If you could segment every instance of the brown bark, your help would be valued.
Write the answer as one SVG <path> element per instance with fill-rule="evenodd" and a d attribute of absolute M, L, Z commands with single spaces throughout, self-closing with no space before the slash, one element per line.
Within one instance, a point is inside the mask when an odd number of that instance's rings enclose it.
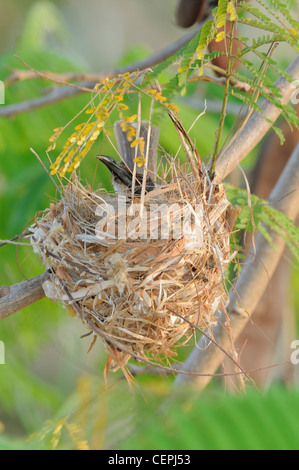
<path fill-rule="evenodd" d="M 217 312 L 217 324 L 210 333 L 214 339 L 224 350 L 229 351 L 244 328 L 255 310 L 279 263 L 285 247 L 283 239 L 275 231 L 270 231 L 273 243 L 276 247 L 275 251 L 266 239 L 260 233 L 257 237 L 256 244 L 256 255 L 249 255 L 246 260 L 243 269 L 234 289 L 230 295 L 230 302 L 226 309 Z M 299 209 L 299 144 L 298 144 L 270 196 L 269 201 L 274 207 L 293 220 L 297 217 Z M 183 369 L 202 374 L 208 373 L 212 375 L 223 361 L 223 354 L 215 344 L 202 337 L 184 364 Z M 181 384 L 187 381 L 194 381 L 200 391 L 210 382 L 210 377 L 196 377 L 178 375 L 175 384 Z M 286 198 L 286 187 L 289 192 Z M 256 363 L 254 369 L 259 368 Z"/>
<path fill-rule="evenodd" d="M 212 11 L 218 4 L 218 0 L 178 0 L 175 16 L 177 24 L 182 27 L 187 28 L 202 21 L 210 15 Z M 214 51 L 227 52 L 229 48 L 229 39 L 227 38 L 224 40 L 219 42 L 213 41 L 209 44 L 209 50 L 210 52 Z M 213 64 L 225 70 L 227 69 L 227 54 L 214 59 Z M 237 55 L 239 49 L 243 49 L 242 43 L 235 38 L 233 42 L 232 53 L 233 56 Z M 231 29 L 231 24 L 228 20 L 225 26 L 219 30 L 219 32 L 225 30 L 226 34 L 229 36 Z M 237 61 L 234 65 L 234 69 L 238 68 L 238 64 Z M 237 30 L 234 35 L 238 35 Z"/>
<path fill-rule="evenodd" d="M 272 362 L 282 362 L 289 359 L 290 343 L 295 337 L 295 327 L 294 312 L 289 302 L 290 270 L 290 261 L 291 255 L 286 249 L 266 291 L 257 306 L 251 320 L 236 341 L 236 347 L 240 354 L 240 365 L 246 370 L 251 370 L 260 367 L 266 367 Z M 285 135 L 286 141 L 282 147 L 276 133 L 271 132 L 263 145 L 253 176 L 252 191 L 261 198 L 267 199 L 295 148 L 299 141 L 299 129 L 292 130 L 285 120 L 279 126 Z M 278 378 L 276 369 L 270 370 L 264 370 L 252 373 L 252 377 L 259 386 L 264 386 L 274 379 Z M 279 379 L 287 381 L 291 380 L 293 368 L 290 364 L 279 370 Z M 247 251 L 251 248 L 251 238 L 247 237 Z M 299 105 L 297 111 L 299 115 Z"/>
<path fill-rule="evenodd" d="M 45 297 L 45 294 L 43 288 L 43 283 L 49 278 L 50 274 L 46 271 L 45 273 L 26 281 L 10 286 L 2 286 L 0 289 L 0 320 L 5 318 L 10 315 L 20 310 Z"/>

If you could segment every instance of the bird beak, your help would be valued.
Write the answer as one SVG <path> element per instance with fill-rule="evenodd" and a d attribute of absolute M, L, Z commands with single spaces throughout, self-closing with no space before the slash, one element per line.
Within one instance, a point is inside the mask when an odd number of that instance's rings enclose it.
<path fill-rule="evenodd" d="M 110 171 L 114 170 L 114 171 L 118 168 L 118 164 L 117 163 L 113 158 L 106 155 L 100 155 L 102 154 L 96 156 L 96 158 L 106 166 Z"/>
<path fill-rule="evenodd" d="M 112 159 L 110 159 L 112 158 L 105 155 L 103 155 L 99 154 L 101 155 L 97 155 L 94 157 L 101 161 L 105 163 L 106 162 L 111 162 Z"/>

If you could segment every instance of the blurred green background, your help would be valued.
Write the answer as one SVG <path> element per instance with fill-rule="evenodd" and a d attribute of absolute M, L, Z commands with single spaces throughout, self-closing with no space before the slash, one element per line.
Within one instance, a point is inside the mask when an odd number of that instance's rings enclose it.
<path fill-rule="evenodd" d="M 249 391 L 248 395 L 229 395 L 219 380 L 215 380 L 199 398 L 193 390 L 172 391 L 172 378 L 144 376 L 137 379 L 132 391 L 120 373 L 110 375 L 107 386 L 103 379 L 106 356 L 99 339 L 89 354 L 90 338 L 79 339 L 86 331 L 77 319 L 70 318 L 63 308 L 47 299 L 43 300 L 0 322 L 0 339 L 5 345 L 5 365 L 0 365 L 0 449 L 102 448 L 143 449 L 299 448 L 298 405 L 299 392 L 277 385 L 267 392 Z M 76 0 L 46 1 L 22 0 L 0 1 L 0 79 L 5 80 L 15 68 L 25 69 L 15 55 L 36 69 L 57 72 L 100 72 L 135 61 L 163 48 L 183 34 L 174 24 L 174 0 L 161 1 L 133 0 L 90 0 L 83 2 Z M 34 149 L 47 165 L 45 152 L 54 128 L 64 125 L 84 107 L 89 97 L 80 96 L 8 119 L 0 117 L 0 239 L 11 238 L 20 233 L 34 218 L 37 211 L 45 209 L 57 197 L 53 183 L 30 150 Z M 39 258 L 27 247 L 7 245 L 1 248 L 0 285 L 13 284 L 43 272 Z M 191 126 L 200 111 L 195 104 L 204 98 L 221 100 L 223 90 L 206 85 L 197 90 L 195 86 L 185 100 L 178 100 L 186 129 Z M 194 127 L 191 133 L 202 156 L 207 156 L 212 149 L 220 112 L 206 114 Z M 43 89 L 54 85 L 40 80 L 12 84 L 6 91 L 6 105 L 39 96 Z M 83 162 L 84 181 L 92 182 L 100 180 L 109 187 L 109 175 L 100 167 L 95 179 L 95 163 L 91 157 Z M 165 119 L 161 124 L 161 145 L 171 153 L 177 152 L 178 142 L 174 130 Z M 298 275 L 294 268 L 291 302 L 298 308 Z M 256 157 L 256 151 L 244 162 L 244 168 L 251 169 Z M 193 344 L 180 351 L 179 361 L 186 357 Z M 226 135 L 235 120 L 230 115 L 226 123 Z"/>

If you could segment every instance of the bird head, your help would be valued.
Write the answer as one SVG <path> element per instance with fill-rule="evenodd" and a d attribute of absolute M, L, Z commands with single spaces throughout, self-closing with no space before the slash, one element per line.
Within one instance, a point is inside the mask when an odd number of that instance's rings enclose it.
<path fill-rule="evenodd" d="M 110 171 L 112 175 L 112 180 L 115 191 L 119 193 L 120 192 L 128 194 L 132 188 L 133 177 L 133 173 L 129 167 L 125 163 L 121 161 L 117 161 L 109 156 L 103 155 L 99 155 L 95 157 L 103 163 Z M 135 178 L 135 194 L 141 194 L 143 178 L 143 173 L 137 171 Z M 151 178 L 147 175 L 146 186 L 145 191 L 148 192 L 154 189 L 155 185 Z"/>

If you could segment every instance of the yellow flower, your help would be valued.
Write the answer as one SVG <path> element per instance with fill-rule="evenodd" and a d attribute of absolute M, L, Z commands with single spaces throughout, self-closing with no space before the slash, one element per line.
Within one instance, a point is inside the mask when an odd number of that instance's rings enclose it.
<path fill-rule="evenodd" d="M 96 130 L 90 138 L 91 141 L 95 141 L 99 135 L 100 134 L 100 130 Z"/>
<path fill-rule="evenodd" d="M 90 108 L 86 110 L 85 113 L 88 114 L 92 114 L 95 110 L 97 108 Z"/>
<path fill-rule="evenodd" d="M 169 103 L 171 104 L 168 104 L 168 108 L 175 113 L 178 113 L 179 111 L 179 107 L 173 103 Z"/>
<path fill-rule="evenodd" d="M 204 57 L 204 50 L 200 50 L 202 51 L 197 51 L 196 56 L 196 57 L 198 60 L 202 60 Z"/>
<path fill-rule="evenodd" d="M 230 16 L 230 21 L 235 21 L 237 18 L 237 14 L 235 6 L 233 1 L 228 2 L 227 11 Z"/>
<path fill-rule="evenodd" d="M 137 165 L 139 167 L 143 166 L 145 162 L 144 158 L 140 156 L 138 157 L 133 160 Z"/>
<path fill-rule="evenodd" d="M 125 120 L 127 122 L 134 122 L 137 118 L 137 114 L 134 114 L 136 115 L 132 115 L 131 117 L 126 117 Z"/>
<path fill-rule="evenodd" d="M 136 147 L 139 143 L 138 139 L 136 139 L 131 143 L 130 147 L 132 148 Z"/>
<path fill-rule="evenodd" d="M 126 104 L 122 103 L 119 103 L 118 107 L 120 107 L 118 108 L 124 111 L 128 110 L 129 108 Z"/>
<path fill-rule="evenodd" d="M 81 441 L 79 441 L 77 445 L 77 450 L 82 450 L 80 451 L 89 450 L 88 442 L 85 440 Z"/>
<path fill-rule="evenodd" d="M 147 93 L 148 94 L 153 96 L 157 94 L 158 93 L 157 90 L 153 89 L 152 90 L 148 90 Z"/>
<path fill-rule="evenodd" d="M 220 42 L 224 40 L 225 38 L 225 33 L 226 32 L 222 31 L 218 33 L 215 40 L 217 41 L 215 42 Z"/>

